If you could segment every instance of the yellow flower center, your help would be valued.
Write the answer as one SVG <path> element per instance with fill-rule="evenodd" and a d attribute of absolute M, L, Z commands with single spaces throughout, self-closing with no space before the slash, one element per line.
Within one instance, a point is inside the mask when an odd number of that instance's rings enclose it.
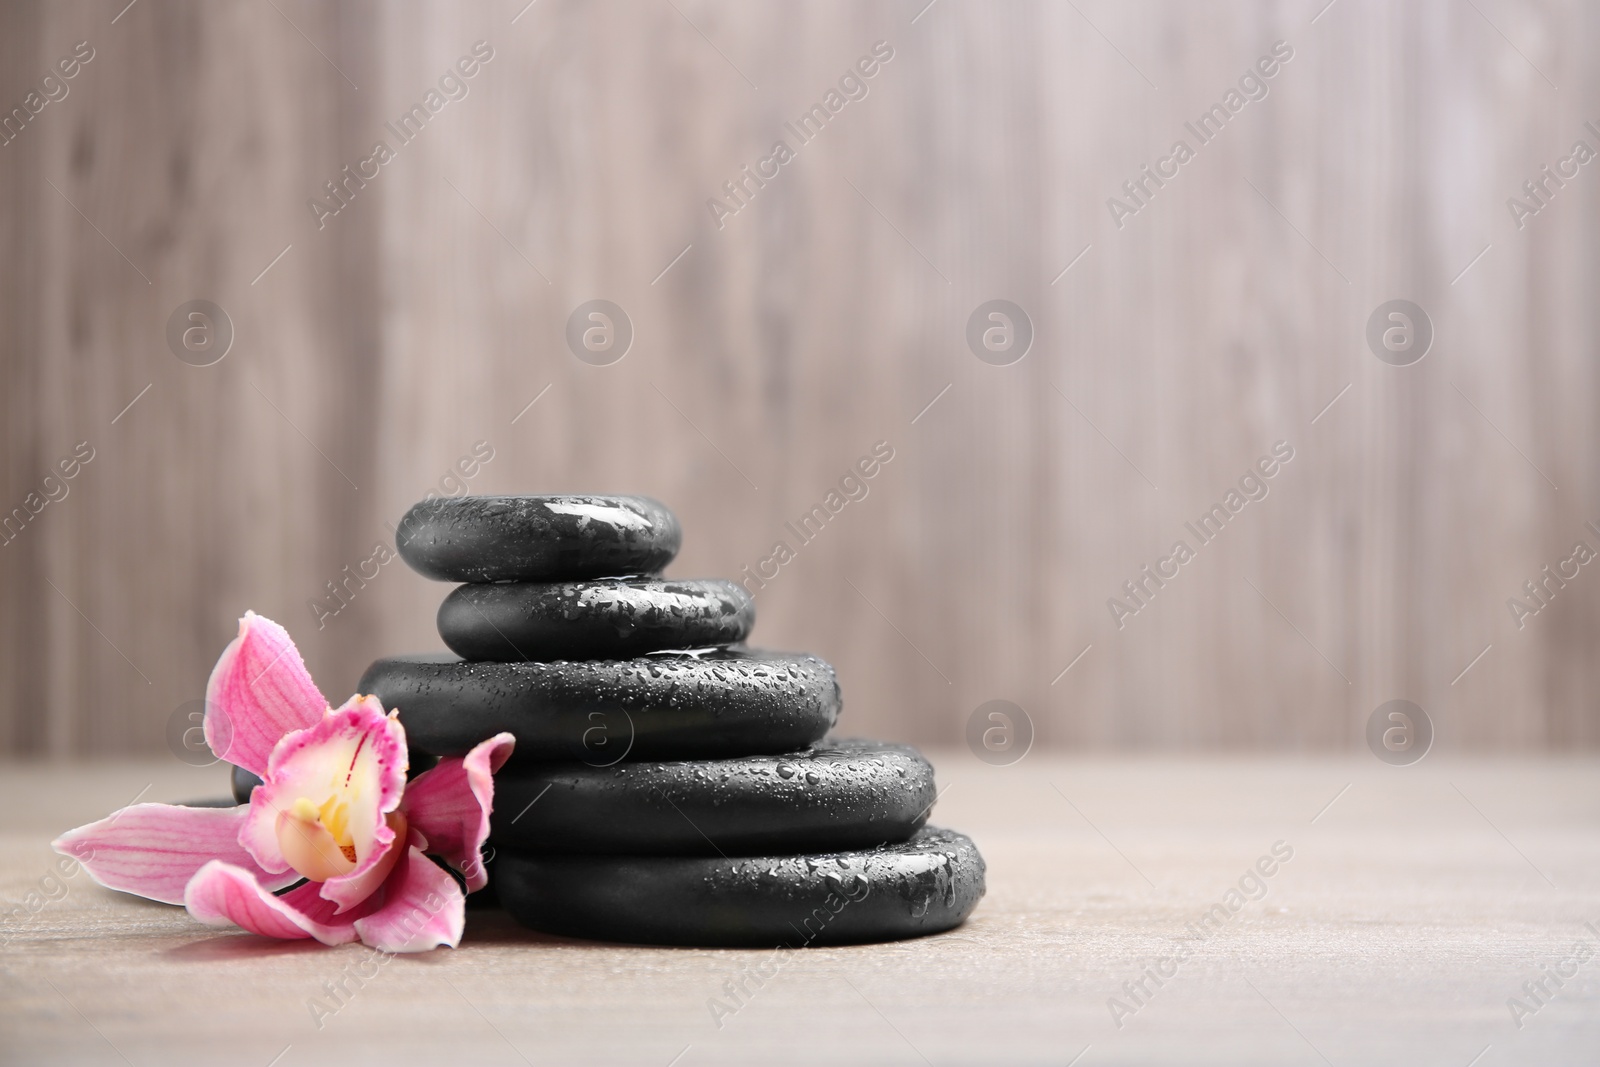
<path fill-rule="evenodd" d="M 348 803 L 337 793 L 319 805 L 303 795 L 279 815 L 276 824 L 277 841 L 285 859 L 293 869 L 311 881 L 321 882 L 352 872 L 358 866 L 358 855 L 350 830 Z M 398 811 L 386 816 L 386 823 L 400 841 L 404 840 L 408 823 Z"/>

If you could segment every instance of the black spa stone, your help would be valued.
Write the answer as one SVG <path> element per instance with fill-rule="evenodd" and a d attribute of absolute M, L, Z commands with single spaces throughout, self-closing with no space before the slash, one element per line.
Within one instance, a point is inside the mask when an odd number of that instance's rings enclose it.
<path fill-rule="evenodd" d="M 241 804 L 248 803 L 253 790 L 262 783 L 262 779 L 251 771 L 239 766 L 230 765 L 230 782 L 232 794 L 235 803 Z"/>
<path fill-rule="evenodd" d="M 569 763 L 536 765 L 496 775 L 491 840 L 495 847 L 527 852 L 747 856 L 861 848 L 906 840 L 921 828 L 936 797 L 933 768 L 911 747 L 864 740 L 841 740 L 785 755 L 668 762 L 627 762 L 601 768 Z"/>
<path fill-rule="evenodd" d="M 833 668 L 816 656 L 735 648 L 691 653 L 669 653 L 624 660 L 495 663 L 465 661 L 441 654 L 384 658 L 371 665 L 359 683 L 359 692 L 377 695 L 387 709 L 397 709 L 412 750 L 439 755 L 462 755 L 477 743 L 505 730 L 516 736 L 513 762 L 571 760 L 604 767 L 624 759 L 704 759 L 796 751 L 821 739 L 833 725 L 840 710 L 840 692 Z"/>
<path fill-rule="evenodd" d="M 985 863 L 970 839 L 958 833 L 929 827 L 905 842 L 875 849 L 750 858 L 535 855 L 499 852 L 495 875 L 500 902 L 519 922 L 546 933 L 597 940 L 672 945 L 755 947 L 797 947 L 893 940 L 941 932 L 961 924 L 985 892 Z"/>
<path fill-rule="evenodd" d="M 438 630 L 446 645 L 465 659 L 503 661 L 608 658 L 629 658 L 658 651 L 740 643 L 748 636 L 755 622 L 755 606 L 749 594 L 738 584 L 721 579 L 678 581 L 642 578 L 625 578 L 547 583 L 517 582 L 461 585 L 446 598 L 438 611 Z"/>
<path fill-rule="evenodd" d="M 414 569 L 428 578 L 458 582 L 547 581 L 658 573 L 677 554 L 682 534 L 676 518 L 665 506 L 647 497 L 625 496 L 551 495 L 547 496 L 472 496 L 436 498 L 414 504 L 395 530 L 398 553 Z"/>

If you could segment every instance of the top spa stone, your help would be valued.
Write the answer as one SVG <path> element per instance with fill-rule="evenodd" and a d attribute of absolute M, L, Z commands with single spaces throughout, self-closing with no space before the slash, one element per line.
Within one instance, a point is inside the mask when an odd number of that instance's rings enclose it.
<path fill-rule="evenodd" d="M 682 533 L 675 515 L 656 500 L 635 496 L 550 495 L 546 496 L 471 496 L 425 500 L 411 507 L 396 532 L 399 555 L 416 571 L 432 579 L 458 582 L 551 581 L 658 573 L 678 552 Z"/>

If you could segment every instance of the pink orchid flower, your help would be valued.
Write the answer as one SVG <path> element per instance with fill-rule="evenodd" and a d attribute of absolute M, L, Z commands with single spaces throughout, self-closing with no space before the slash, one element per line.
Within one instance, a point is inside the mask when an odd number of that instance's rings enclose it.
<path fill-rule="evenodd" d="M 283 626 L 247 611 L 236 639 L 225 649 L 208 682 L 203 732 L 214 754 L 263 778 L 246 804 L 227 809 L 142 803 L 62 835 L 53 846 L 76 858 L 100 885 L 184 906 L 194 917 L 211 926 L 235 925 L 275 938 L 314 938 L 330 946 L 359 940 L 383 952 L 421 951 L 459 943 L 464 923 L 464 895 L 453 877 L 426 856 L 432 852 L 463 873 L 468 893 L 488 883 L 479 853 L 489 829 L 494 774 L 510 755 L 515 739 L 505 732 L 478 745 L 463 758 L 449 758 L 407 783 L 408 753 L 403 725 L 372 696 L 354 696 L 337 710 L 328 705 Z M 303 879 L 305 883 L 277 896 L 274 892 Z"/>

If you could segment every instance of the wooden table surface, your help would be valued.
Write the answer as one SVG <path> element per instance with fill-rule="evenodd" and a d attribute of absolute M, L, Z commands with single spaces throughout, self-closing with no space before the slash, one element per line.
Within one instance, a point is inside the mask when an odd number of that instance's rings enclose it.
<path fill-rule="evenodd" d="M 271 1065 L 396 1063 L 569 1064 L 1001 1063 L 1436 1064 L 1442 1067 L 1594 1063 L 1600 1060 L 1600 952 L 1578 964 L 1574 943 L 1599 941 L 1600 863 L 1600 761 L 1589 759 L 1428 760 L 1404 769 L 1364 759 L 1067 759 L 1034 753 L 1012 768 L 986 767 L 964 752 L 934 753 L 944 792 L 933 821 L 971 833 L 989 861 L 988 894 L 964 928 L 920 941 L 800 952 L 719 1025 L 710 1002 L 765 952 L 640 948 L 569 941 L 525 932 L 496 910 L 471 912 L 463 947 L 371 966 L 364 949 L 277 942 L 202 927 L 180 910 L 104 891 L 82 875 L 53 882 L 50 837 L 135 798 L 176 800 L 220 793 L 221 773 L 167 762 L 5 767 L 0 777 L 0 891 L 8 908 L 0 929 L 0 1062 Z M 347 973 L 377 972 L 319 1026 L 308 1003 Z M 1122 990 L 1148 967 L 1169 975 L 1135 1001 Z M 1244 876 L 1275 847 L 1293 855 L 1258 882 Z M 1226 914 L 1194 935 L 1187 929 L 1221 903 Z M 1537 1003 L 1522 987 L 1543 978 L 1552 995 Z M 1529 1007 L 1518 1026 L 1507 1000 L 1515 996 Z M 1572 973 L 1557 990 L 1545 966 Z"/>

